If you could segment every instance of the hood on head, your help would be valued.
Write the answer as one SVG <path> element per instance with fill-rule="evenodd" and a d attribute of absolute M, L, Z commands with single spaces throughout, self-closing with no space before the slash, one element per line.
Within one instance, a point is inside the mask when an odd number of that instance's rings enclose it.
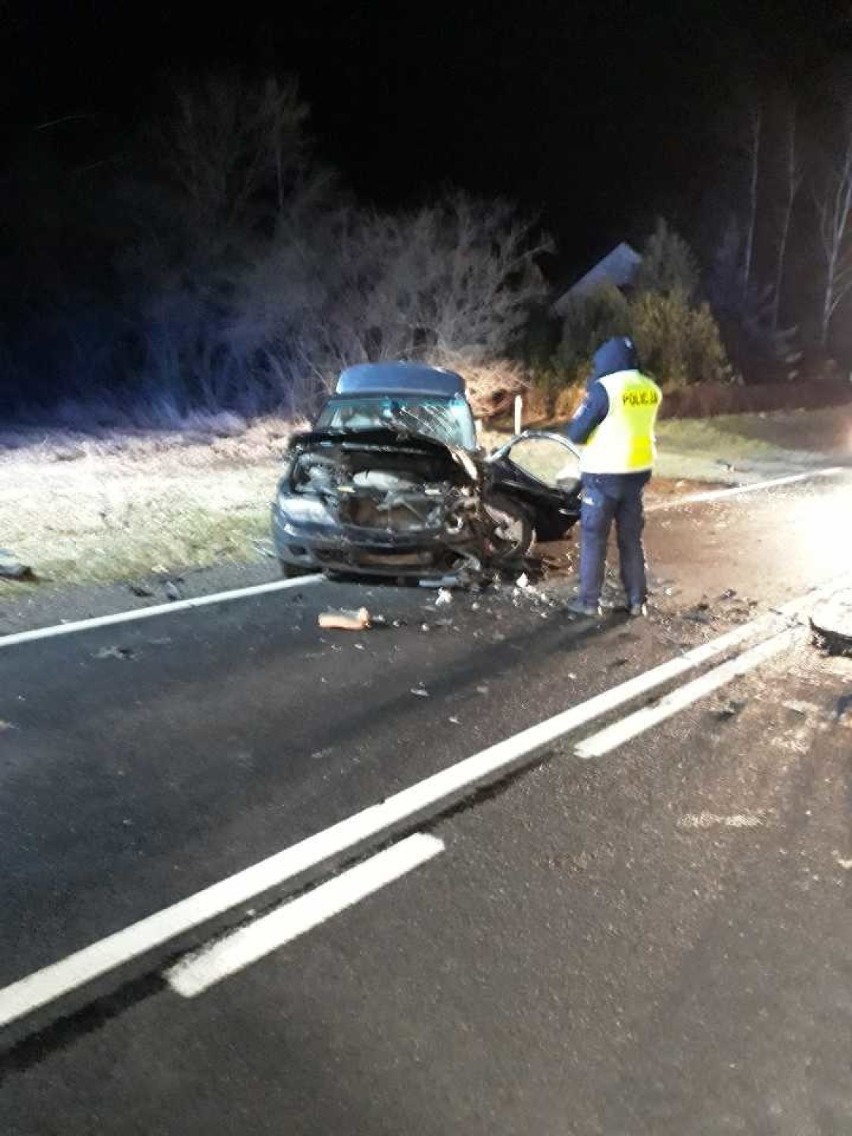
<path fill-rule="evenodd" d="M 606 376 L 624 371 L 640 369 L 638 353 L 632 339 L 628 336 L 620 336 L 609 339 L 596 351 L 593 360 L 593 371 L 590 382 L 594 382 Z"/>

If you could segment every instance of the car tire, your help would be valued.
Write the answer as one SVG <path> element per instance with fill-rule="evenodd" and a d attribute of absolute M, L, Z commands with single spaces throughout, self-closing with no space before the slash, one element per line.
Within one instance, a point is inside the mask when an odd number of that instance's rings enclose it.
<path fill-rule="evenodd" d="M 507 496 L 500 494 L 493 494 L 488 496 L 484 502 L 484 507 L 490 518 L 497 522 L 498 528 L 494 535 L 492 554 L 495 561 L 499 564 L 512 564 L 521 562 L 531 549 L 535 538 L 533 523 L 527 510 L 519 503 Z"/>

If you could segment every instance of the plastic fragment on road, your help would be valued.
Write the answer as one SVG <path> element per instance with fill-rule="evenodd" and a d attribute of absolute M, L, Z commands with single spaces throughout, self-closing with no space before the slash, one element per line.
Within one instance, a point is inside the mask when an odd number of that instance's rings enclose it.
<path fill-rule="evenodd" d="M 452 595 L 448 588 L 442 586 L 438 592 L 435 601 L 435 606 L 437 607 L 449 605 L 453 599 Z"/>
<path fill-rule="evenodd" d="M 415 696 L 427 698 L 430 697 L 429 692 L 422 686 L 415 688 L 411 688 L 411 694 L 415 695 Z"/>
<path fill-rule="evenodd" d="M 318 617 L 318 626 L 324 629 L 335 629 L 353 631 L 362 631 L 371 628 L 371 617 L 368 609 L 363 607 L 355 611 L 344 610 L 336 611 L 328 611 L 321 613 Z"/>
<path fill-rule="evenodd" d="M 522 573 L 516 580 L 516 584 L 518 588 L 522 589 L 526 589 L 530 587 L 530 582 L 529 577 L 526 573 Z"/>

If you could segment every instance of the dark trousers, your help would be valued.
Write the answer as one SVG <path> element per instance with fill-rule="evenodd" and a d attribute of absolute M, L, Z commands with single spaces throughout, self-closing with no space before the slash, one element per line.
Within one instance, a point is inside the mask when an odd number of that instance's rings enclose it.
<path fill-rule="evenodd" d="M 644 527 L 643 490 L 650 477 L 650 472 L 630 474 L 585 474 L 582 481 L 581 519 L 580 601 L 595 606 L 599 601 L 605 573 L 607 545 L 611 526 L 615 521 L 622 582 L 629 605 L 644 603 L 647 597 L 646 565 L 642 536 Z"/>

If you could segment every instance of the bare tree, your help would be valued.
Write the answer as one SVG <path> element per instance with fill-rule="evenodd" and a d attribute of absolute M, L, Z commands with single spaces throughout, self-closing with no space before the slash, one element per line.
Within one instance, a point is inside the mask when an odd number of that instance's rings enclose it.
<path fill-rule="evenodd" d="M 749 182 L 749 197 L 742 270 L 742 295 L 744 299 L 748 295 L 753 271 L 754 249 L 759 204 L 758 193 L 761 152 L 762 124 L 763 115 L 760 100 L 756 98 L 749 113 L 748 130 Z"/>
<path fill-rule="evenodd" d="M 492 362 L 504 353 L 525 322 L 531 304 L 543 295 L 543 284 L 535 265 L 535 254 L 547 244 L 530 224 L 517 220 L 507 206 L 454 195 L 405 215 L 364 213 L 342 199 L 316 203 L 294 198 L 279 223 L 271 250 L 248 267 L 238 295 L 238 315 L 230 336 L 244 358 L 259 359 L 282 391 L 290 391 L 309 410 L 313 393 L 320 394 L 342 366 L 372 359 L 422 357 L 467 371 Z M 495 390 L 517 390 L 520 377 L 509 368 L 501 367 L 499 375 L 482 369 L 482 404 L 491 404 Z"/>
<path fill-rule="evenodd" d="M 822 347 L 827 346 L 832 320 L 838 308 L 852 289 L 852 249 L 850 245 L 850 221 L 852 217 L 852 121 L 847 117 L 843 138 L 837 155 L 823 155 L 821 179 L 813 188 L 814 197 L 819 223 L 819 232 L 825 263 L 820 324 Z"/>
<path fill-rule="evenodd" d="M 417 328 L 436 357 L 444 353 L 464 352 L 473 360 L 484 360 L 504 352 L 525 323 L 532 303 L 544 296 L 544 283 L 536 265 L 536 255 L 550 247 L 548 239 L 537 236 L 534 225 L 518 219 L 507 203 L 476 200 L 457 193 L 434 205 L 402 218 L 378 219 L 371 238 L 384 248 L 380 272 L 369 291 L 368 310 L 380 318 L 379 327 L 397 322 L 401 314 L 408 351 L 413 350 Z"/>
<path fill-rule="evenodd" d="M 175 186 L 191 205 L 197 220 L 207 227 L 223 226 L 230 228 L 256 224 L 259 212 L 273 204 L 281 213 L 290 188 L 305 167 L 307 146 L 304 129 L 309 111 L 299 98 L 295 79 L 282 83 L 272 77 L 264 83 L 244 83 L 232 78 L 217 77 L 204 80 L 195 86 L 186 84 L 177 90 L 171 115 L 159 126 L 157 141 L 161 163 Z"/>
<path fill-rule="evenodd" d="M 775 331 L 779 328 L 780 306 L 783 287 L 787 252 L 794 208 L 801 188 L 803 177 L 803 169 L 797 133 L 797 108 L 794 102 L 790 101 L 788 109 L 784 171 L 785 177 L 785 195 L 781 210 L 774 288 L 772 299 L 772 326 Z"/>

